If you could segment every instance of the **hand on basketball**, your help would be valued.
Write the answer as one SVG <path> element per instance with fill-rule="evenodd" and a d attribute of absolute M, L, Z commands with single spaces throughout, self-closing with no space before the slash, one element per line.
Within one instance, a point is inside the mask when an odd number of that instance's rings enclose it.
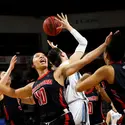
<path fill-rule="evenodd" d="M 65 29 L 69 29 L 67 28 L 71 27 L 68 21 L 67 15 L 65 13 L 65 16 L 62 12 L 61 15 L 57 14 L 58 19 L 57 17 L 56 19 L 60 22 L 61 22 L 62 25 L 59 27 L 57 28 L 61 28 L 60 27 Z"/>
<path fill-rule="evenodd" d="M 17 61 L 17 56 L 15 54 L 11 59 L 9 69 L 10 67 L 11 71 L 13 70 Z"/>
<path fill-rule="evenodd" d="M 48 39 L 47 41 L 48 43 L 51 48 L 57 48 L 58 45 L 54 45 L 52 41 L 51 43 Z"/>

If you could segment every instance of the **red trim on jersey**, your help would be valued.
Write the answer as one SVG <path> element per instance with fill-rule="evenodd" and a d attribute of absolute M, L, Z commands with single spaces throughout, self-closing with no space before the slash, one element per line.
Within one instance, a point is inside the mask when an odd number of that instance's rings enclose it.
<path fill-rule="evenodd" d="M 10 123 L 11 125 L 15 125 L 13 121 L 11 119 Z"/>
<path fill-rule="evenodd" d="M 59 98 L 60 104 L 65 108 L 63 109 L 67 108 L 67 105 L 62 101 L 64 100 L 63 97 L 63 93 L 62 88 L 60 88 L 59 93 Z"/>
<path fill-rule="evenodd" d="M 4 111 L 6 119 L 9 120 L 9 115 L 5 106 L 4 104 Z M 13 121 L 11 119 L 10 121 L 10 125 L 15 125 Z"/>
<path fill-rule="evenodd" d="M 39 77 L 38 78 L 37 80 L 39 80 L 46 76 L 50 71 L 49 69 L 46 73 Z"/>
<path fill-rule="evenodd" d="M 121 104 L 123 109 L 125 109 L 125 104 L 122 100 L 115 97 L 116 100 Z"/>
<path fill-rule="evenodd" d="M 115 62 L 111 61 L 110 64 L 110 65 L 113 64 L 122 64 L 122 61 Z"/>
<path fill-rule="evenodd" d="M 106 88 L 104 80 L 103 82 L 102 80 L 101 84 L 104 89 Z"/>
<path fill-rule="evenodd" d="M 65 124 L 63 125 L 69 125 L 69 122 L 70 118 L 68 113 L 66 114 L 65 115 Z"/>
<path fill-rule="evenodd" d="M 100 106 L 101 113 L 103 120 L 106 120 L 106 116 L 105 118 L 103 111 L 102 110 L 102 101 L 101 104 L 101 108 Z"/>
<path fill-rule="evenodd" d="M 125 117 L 125 114 L 122 115 L 122 116 L 117 122 L 118 125 L 122 125 L 122 122 Z"/>
<path fill-rule="evenodd" d="M 85 91 L 85 94 L 89 94 L 93 92 L 94 88 L 93 86 L 93 88 L 87 91 Z"/>
<path fill-rule="evenodd" d="M 4 105 L 4 111 L 6 119 L 9 120 L 9 116 L 6 108 Z"/>

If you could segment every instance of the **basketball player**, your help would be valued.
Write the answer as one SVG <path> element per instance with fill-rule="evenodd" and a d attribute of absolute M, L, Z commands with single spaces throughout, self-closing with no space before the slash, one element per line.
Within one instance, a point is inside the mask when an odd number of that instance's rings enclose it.
<path fill-rule="evenodd" d="M 68 65 L 64 65 L 60 66 L 55 70 L 49 70 L 48 67 L 48 60 L 46 56 L 41 52 L 35 53 L 32 59 L 32 63 L 31 67 L 35 69 L 38 73 L 39 77 L 36 81 L 29 84 L 24 87 L 21 88 L 16 90 L 9 87 L 6 87 L 5 84 L 13 69 L 15 65 L 17 58 L 16 56 L 12 57 L 12 60 L 9 67 L 7 71 L 3 77 L 0 81 L 0 91 L 4 94 L 11 97 L 16 98 L 24 98 L 31 97 L 33 94 L 33 98 L 31 100 L 32 104 L 37 104 L 39 107 L 41 121 L 40 125 L 50 124 L 51 125 L 67 125 L 65 124 L 73 125 L 75 124 L 72 115 L 69 110 L 66 102 L 64 97 L 63 90 L 65 79 L 69 76 L 80 70 L 82 67 L 86 65 L 92 61 L 101 54 L 109 43 L 109 40 L 107 40 L 97 48 L 84 56 L 82 59 Z M 60 50 L 56 48 L 55 48 L 50 52 L 54 52 L 54 50 L 58 50 L 60 56 L 61 54 L 61 61 L 65 55 L 65 53 Z"/>
<path fill-rule="evenodd" d="M 104 100 L 109 103 L 111 103 L 111 100 L 110 99 L 105 92 L 103 88 L 102 89 L 100 85 L 96 85 L 98 86 L 92 87 L 92 88 L 85 91 L 85 95 L 86 95 L 89 101 L 88 104 L 89 113 L 90 125 L 106 125 L 106 123 L 104 121 L 104 116 L 102 110 L 102 100 Z M 90 75 L 89 73 L 85 73 L 80 80 L 83 80 L 89 77 Z"/>
<path fill-rule="evenodd" d="M 108 95 L 112 101 L 117 111 L 121 114 L 122 114 L 122 118 L 119 119 L 117 124 L 125 124 L 125 88 L 125 66 L 123 62 L 122 64 L 122 60 L 124 56 L 125 48 L 125 42 L 123 38 L 122 37 L 121 33 L 119 31 L 114 34 L 113 34 L 111 38 L 110 43 L 106 48 L 104 53 L 104 57 L 105 63 L 108 65 L 103 66 L 96 71 L 95 72 L 95 73 L 88 78 L 76 85 L 76 90 L 80 92 L 88 89 L 92 87 L 97 85 L 98 84 L 102 81 L 106 82 L 105 83 L 106 89 L 105 89 Z"/>
<path fill-rule="evenodd" d="M 23 117 L 24 113 L 22 109 L 21 105 L 18 101 L 17 99 L 8 97 L 8 96 L 1 94 L 0 97 L 0 101 L 4 102 L 3 103 L 3 106 L 6 118 L 6 120 L 7 124 L 14 125 L 25 125 L 24 116 Z M 11 83 L 11 77 L 9 77 L 8 82 L 7 80 L 6 86 L 10 87 Z M 0 79 L 2 79 L 2 78 L 6 72 L 4 71 L 3 70 L 0 74 Z"/>
<path fill-rule="evenodd" d="M 75 91 L 75 87 L 77 80 L 82 76 L 78 72 L 68 77 L 65 83 L 64 88 L 64 94 L 67 104 L 68 102 L 69 109 L 71 112 L 73 116 L 74 122 L 75 120 L 75 125 L 80 125 L 84 123 L 84 125 L 89 125 L 88 105 L 88 101 L 84 93 L 79 92 L 81 93 Z M 82 56 L 83 56 L 88 43 L 85 37 L 84 37 L 76 30 L 69 24 L 68 20 L 67 15 L 62 15 L 64 14 L 59 15 L 58 13 L 57 17 L 58 16 L 62 25 L 62 28 L 67 29 L 74 37 L 78 42 L 79 43 L 77 47 L 76 48 L 75 52 L 67 59 L 68 56 L 65 56 L 62 61 L 62 62 L 59 63 L 59 65 L 68 65 L 66 64 L 71 63 L 77 60 L 80 60 Z M 53 42 L 48 41 L 48 44 L 53 48 L 57 48 L 57 45 L 54 45 Z M 50 61 L 52 61 L 50 55 L 48 53 Z M 56 66 L 58 66 L 55 63 L 53 64 Z"/>
<path fill-rule="evenodd" d="M 117 125 L 117 121 L 119 120 L 122 115 L 118 113 L 113 104 L 112 105 L 111 104 L 112 108 L 107 114 L 106 121 L 107 125 L 110 125 L 111 122 L 111 125 Z"/>
<path fill-rule="evenodd" d="M 5 113 L 3 106 L 3 102 L 4 101 L 0 101 L 0 123 L 2 124 L 6 124 L 7 121 Z M 0 95 L 0 100 L 1 100 L 1 96 Z M 2 98 L 3 98 L 3 97 L 2 96 Z M 1 123 L 2 122 L 4 123 Z"/>

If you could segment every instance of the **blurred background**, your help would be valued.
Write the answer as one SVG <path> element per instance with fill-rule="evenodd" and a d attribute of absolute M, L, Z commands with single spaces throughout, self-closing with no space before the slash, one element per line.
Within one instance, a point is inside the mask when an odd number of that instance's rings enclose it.
<path fill-rule="evenodd" d="M 95 1 L 71 0 L 65 0 L 61 1 L 33 1 L 35 2 L 30 1 L 20 2 L 21 1 L 16 2 L 12 1 L 10 2 L 4 1 L 0 1 L 0 71 L 7 70 L 11 57 L 16 54 L 18 57 L 18 61 L 13 74 L 14 81 L 12 87 L 17 88 L 26 85 L 19 82 L 21 78 L 22 71 L 27 70 L 26 65 L 28 61 L 32 56 L 35 52 L 42 51 L 46 52 L 50 49 L 47 43 L 47 39 L 54 42 L 56 44 L 69 55 L 73 53 L 76 46 L 77 42 L 70 33 L 64 30 L 57 36 L 53 37 L 47 36 L 43 31 L 42 24 L 45 18 L 49 16 L 55 15 L 62 12 L 68 15 L 68 18 L 71 25 L 80 32 L 83 36 L 87 38 L 88 42 L 86 53 L 90 51 L 98 46 L 104 42 L 105 38 L 109 33 L 111 31 L 116 32 L 114 31 L 119 30 L 125 34 L 125 5 L 120 1 L 114 2 L 114 1 L 110 3 L 105 1 L 100 2 Z M 101 56 L 81 70 L 82 73 L 87 72 L 93 72 L 99 67 L 105 64 Z M 31 106 L 23 105 L 25 113 L 29 114 L 29 120 L 32 120 L 31 113 L 35 107 Z"/>

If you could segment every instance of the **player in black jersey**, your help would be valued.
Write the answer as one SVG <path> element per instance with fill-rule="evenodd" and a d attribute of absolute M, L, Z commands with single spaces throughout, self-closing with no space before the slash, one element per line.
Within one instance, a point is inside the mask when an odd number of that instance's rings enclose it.
<path fill-rule="evenodd" d="M 31 104 L 38 104 L 39 106 L 40 116 L 42 120 L 42 123 L 40 124 L 45 124 L 50 122 L 55 125 L 57 124 L 64 125 L 68 123 L 69 124 L 73 125 L 74 123 L 71 113 L 68 111 L 68 107 L 64 99 L 64 96 L 62 91 L 63 89 L 64 82 L 66 77 L 77 71 L 83 67 L 85 65 L 102 53 L 102 52 L 107 45 L 107 42 L 104 42 L 103 44 L 99 46 L 99 47 L 88 54 L 83 58 L 77 62 L 70 65 L 62 66 L 56 69 L 56 71 L 49 71 L 48 68 L 48 62 L 47 58 L 44 54 L 40 52 L 35 54 L 33 57 L 33 62 L 32 67 L 36 69 L 39 75 L 39 77 L 35 83 L 33 82 L 24 87 L 15 90 L 11 88 L 4 86 L 4 84 L 0 84 L 0 91 L 6 95 L 16 98 L 24 98 L 31 97 L 33 93 L 34 98 L 31 98 Z M 14 56 L 11 61 L 10 66 L 2 80 L 1 78 L 1 83 L 6 83 L 6 80 L 9 76 L 14 67 L 16 60 L 16 58 L 18 57 Z"/>
<path fill-rule="evenodd" d="M 17 99 L 9 97 L 5 95 L 1 94 L 0 97 L 1 95 L 0 101 L 3 103 L 2 106 L 3 107 L 6 119 L 6 124 L 9 125 L 7 124 L 14 125 L 26 125 L 24 117 L 24 113 L 20 103 L 19 103 Z M 10 86 L 11 84 L 11 77 L 10 77 L 7 82 L 6 85 L 6 86 Z M 4 74 L 7 72 L 3 71 L 0 73 L 0 78 L 1 80 L 3 76 L 4 78 Z"/>
<path fill-rule="evenodd" d="M 102 124 L 103 125 L 103 121 L 102 108 L 102 100 L 101 96 L 97 91 L 95 87 L 94 87 L 89 90 L 85 91 L 85 94 L 89 101 L 88 103 L 89 115 L 90 121 L 90 125 Z"/>
<path fill-rule="evenodd" d="M 91 88 L 85 91 L 85 94 L 89 101 L 88 104 L 89 113 L 90 125 L 98 125 L 96 124 L 101 125 L 106 125 L 106 122 L 104 122 L 104 115 L 102 111 L 102 101 L 104 100 L 109 103 L 111 103 L 111 100 L 110 99 L 103 88 L 102 89 L 101 85 L 97 85 L 97 86 Z M 83 80 L 91 76 L 92 75 L 88 73 L 84 73 L 81 79 L 79 80 Z"/>
<path fill-rule="evenodd" d="M 98 84 L 102 81 L 106 82 L 105 83 L 106 88 L 105 89 L 108 95 L 112 101 L 117 111 L 122 114 L 122 118 L 119 120 L 118 124 L 122 125 L 125 124 L 125 66 L 123 62 L 122 64 L 122 60 L 124 56 L 125 48 L 125 42 L 123 38 L 123 37 L 119 31 L 117 31 L 117 32 L 111 35 L 110 40 L 111 41 L 109 45 L 107 46 L 105 51 L 104 53 L 104 57 L 105 63 L 108 65 L 103 66 L 96 71 L 95 72 L 95 73 L 88 78 L 78 84 L 77 83 L 76 90 L 79 91 L 83 91 L 97 85 Z"/>
<path fill-rule="evenodd" d="M 87 104 L 88 101 L 84 93 L 80 92 L 80 93 L 75 91 L 75 86 L 76 82 L 81 76 L 81 74 L 77 72 L 67 78 L 65 83 L 64 88 L 63 90 L 66 101 L 69 107 L 69 109 L 73 116 L 74 121 L 76 125 L 79 125 L 83 123 L 85 125 L 89 125 L 89 118 Z M 62 57 L 64 58 L 63 59 L 62 61 L 61 56 L 59 56 L 59 63 L 55 63 L 57 62 L 58 59 L 56 58 L 59 54 L 57 49 L 57 54 L 56 52 L 54 58 L 53 55 L 53 49 L 49 51 L 48 56 L 49 61 L 51 61 L 53 63 L 54 67 L 54 69 L 60 65 L 68 65 L 70 63 L 80 60 L 83 56 L 85 52 L 88 42 L 84 36 L 83 36 L 75 29 L 70 25 L 68 20 L 67 15 L 63 15 L 61 12 L 61 15 L 58 15 L 57 13 L 58 19 L 61 23 L 62 24 L 61 27 L 68 30 L 73 36 L 79 44 L 77 46 L 73 54 L 72 53 L 68 59 L 67 56 Z M 54 45 L 53 42 L 47 41 L 51 48 L 57 48 L 57 47 L 57 45 Z M 57 60 L 55 61 L 53 60 Z"/>
<path fill-rule="evenodd" d="M 55 71 L 49 70 L 48 67 L 48 60 L 46 56 L 41 52 L 34 54 L 32 61 L 32 69 L 36 69 L 33 71 L 37 71 L 37 73 L 39 77 L 36 81 L 29 84 L 19 89 L 13 89 L 4 85 L 10 74 L 14 67 L 16 60 L 16 56 L 13 57 L 11 61 L 10 66 L 7 71 L 5 75 L 1 80 L 0 83 L 0 91 L 4 94 L 11 97 L 16 98 L 24 98 L 31 97 L 31 104 L 37 104 L 39 108 L 41 121 L 41 125 L 47 124 L 54 125 L 67 125 L 65 124 L 73 125 L 74 123 L 73 118 L 71 114 L 68 109 L 68 106 L 64 98 L 63 92 L 63 88 L 65 80 L 67 77 L 78 71 L 84 66 L 91 62 L 92 61 L 103 52 L 105 48 L 109 43 L 110 42 L 106 41 L 97 48 L 86 55 L 80 60 L 76 61 L 76 62 L 71 64 L 58 67 Z M 61 55 L 62 60 L 65 55 L 65 53 L 58 49 L 59 55 Z M 3 84 L 1 84 L 1 83 L 5 83 Z M 33 97 L 30 96 L 34 95 L 33 96 Z"/>

